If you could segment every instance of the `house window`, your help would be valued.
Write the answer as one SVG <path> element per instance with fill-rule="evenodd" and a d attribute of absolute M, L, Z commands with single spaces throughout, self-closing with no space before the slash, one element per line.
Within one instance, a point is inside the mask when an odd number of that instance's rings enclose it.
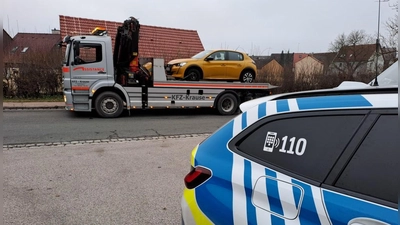
<path fill-rule="evenodd" d="M 24 47 L 22 51 L 20 52 L 25 53 L 28 49 L 30 47 Z"/>
<path fill-rule="evenodd" d="M 10 51 L 13 53 L 15 53 L 18 48 L 19 47 L 15 47 Z"/>

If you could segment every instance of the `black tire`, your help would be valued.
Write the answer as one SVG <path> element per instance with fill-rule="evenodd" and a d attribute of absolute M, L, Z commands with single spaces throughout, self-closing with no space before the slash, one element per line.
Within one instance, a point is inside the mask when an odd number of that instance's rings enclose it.
<path fill-rule="evenodd" d="M 199 70 L 194 68 L 190 69 L 185 73 L 185 80 L 194 81 L 199 81 L 201 77 L 201 74 Z"/>
<path fill-rule="evenodd" d="M 111 92 L 103 92 L 96 98 L 95 103 L 95 109 L 98 115 L 104 118 L 115 118 L 120 116 L 123 111 L 123 102 L 121 98 L 117 93 Z"/>
<path fill-rule="evenodd" d="M 250 83 L 254 82 L 255 78 L 255 73 L 253 71 L 249 70 L 244 70 L 241 75 L 240 77 L 240 81 L 244 83 Z"/>
<path fill-rule="evenodd" d="M 230 93 L 224 93 L 218 100 L 217 105 L 217 109 L 220 115 L 232 115 L 237 111 L 238 107 L 238 100 L 235 95 L 234 95 Z"/>

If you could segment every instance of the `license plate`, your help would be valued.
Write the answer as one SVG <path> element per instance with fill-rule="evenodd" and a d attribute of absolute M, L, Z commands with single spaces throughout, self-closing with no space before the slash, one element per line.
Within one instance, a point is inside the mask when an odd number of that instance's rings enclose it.
<path fill-rule="evenodd" d="M 170 71 L 172 69 L 170 67 L 166 67 L 166 71 Z"/>

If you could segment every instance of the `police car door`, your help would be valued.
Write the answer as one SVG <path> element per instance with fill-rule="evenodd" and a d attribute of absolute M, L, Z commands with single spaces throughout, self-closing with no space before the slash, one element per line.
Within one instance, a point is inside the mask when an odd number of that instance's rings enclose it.
<path fill-rule="evenodd" d="M 372 113 L 360 129 L 359 134 L 355 135 L 344 155 L 337 163 L 339 166 L 334 168 L 331 174 L 326 181 L 322 193 L 325 206 L 327 213 L 333 224 L 366 225 L 375 225 L 398 224 L 398 194 L 400 189 L 399 178 L 400 165 L 399 162 L 400 157 L 399 144 L 398 118 L 397 109 L 390 110 L 377 110 Z M 350 155 L 352 159 L 346 158 L 345 155 Z"/>

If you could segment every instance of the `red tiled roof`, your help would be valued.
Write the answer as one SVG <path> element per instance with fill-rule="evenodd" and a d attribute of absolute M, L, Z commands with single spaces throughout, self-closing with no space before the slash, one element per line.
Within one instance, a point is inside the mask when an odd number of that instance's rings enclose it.
<path fill-rule="evenodd" d="M 353 61 L 355 62 L 368 61 L 375 53 L 376 49 L 376 45 L 374 44 L 365 44 L 363 45 L 347 46 L 343 46 L 339 51 L 336 58 L 335 57 L 335 62 L 344 62 L 349 61 L 349 62 Z"/>
<path fill-rule="evenodd" d="M 294 53 L 293 56 L 293 64 L 295 64 L 299 61 L 307 57 L 309 54 L 305 53 Z"/>
<path fill-rule="evenodd" d="M 142 25 L 140 26 L 139 43 L 139 56 L 142 58 L 163 58 L 166 63 L 173 59 L 190 57 L 205 49 L 204 48 L 196 30 L 189 30 L 143 25 Z M 60 23 L 61 37 L 68 35 L 89 34 L 96 27 L 103 27 L 108 31 L 108 35 L 112 38 L 113 48 L 114 46 L 114 38 L 115 38 L 118 26 L 122 25 L 123 21 L 119 22 L 89 19 L 59 15 Z"/>
<path fill-rule="evenodd" d="M 7 63 L 8 62 L 20 62 L 22 55 L 27 55 L 33 53 L 47 53 L 56 48 L 58 48 L 57 45 L 61 40 L 60 34 L 35 33 L 17 33 L 17 34 L 8 45 L 4 50 L 5 56 L 4 54 L 5 59 L 3 60 Z M 24 48 L 27 51 L 23 52 Z"/>

